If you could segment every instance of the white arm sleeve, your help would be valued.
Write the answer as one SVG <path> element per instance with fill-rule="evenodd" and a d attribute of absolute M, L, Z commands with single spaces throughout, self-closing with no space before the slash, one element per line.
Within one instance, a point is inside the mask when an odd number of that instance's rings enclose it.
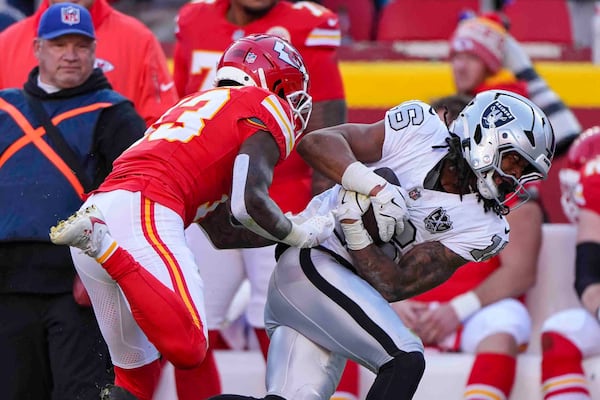
<path fill-rule="evenodd" d="M 257 224 L 249 214 L 247 210 L 244 197 L 249 168 L 249 156 L 246 154 L 239 154 L 236 158 L 234 163 L 232 184 L 231 201 L 231 211 L 234 217 L 248 229 L 270 240 L 278 241 L 278 240 Z"/>

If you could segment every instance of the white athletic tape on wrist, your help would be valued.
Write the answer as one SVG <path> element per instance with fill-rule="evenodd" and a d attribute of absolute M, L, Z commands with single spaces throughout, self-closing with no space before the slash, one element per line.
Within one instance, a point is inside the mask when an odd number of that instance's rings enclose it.
<path fill-rule="evenodd" d="M 473 291 L 469 291 L 452 299 L 450 303 L 461 322 L 465 321 L 469 317 L 481 308 L 482 306 L 480 301 L 476 294 Z"/>
<path fill-rule="evenodd" d="M 294 247 L 302 247 L 306 241 L 307 237 L 307 232 L 303 229 L 296 223 L 292 222 L 292 228 L 290 232 L 282 241 L 282 242 Z"/>
<path fill-rule="evenodd" d="M 378 175 L 366 166 L 360 162 L 356 161 L 347 167 L 342 176 L 341 182 L 343 187 L 348 190 L 353 191 L 369 196 L 371 191 L 377 186 L 384 186 L 387 182 L 386 180 Z"/>
<path fill-rule="evenodd" d="M 363 249 L 369 245 L 373 243 L 373 241 L 371 237 L 364 227 L 361 219 L 351 223 L 341 223 L 345 238 L 348 249 L 353 250 L 359 250 Z"/>

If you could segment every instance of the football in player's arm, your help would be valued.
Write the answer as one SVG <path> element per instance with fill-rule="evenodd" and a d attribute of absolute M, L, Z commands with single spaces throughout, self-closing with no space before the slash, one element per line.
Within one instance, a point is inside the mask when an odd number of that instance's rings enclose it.
<path fill-rule="evenodd" d="M 146 131 L 145 135 L 115 160 L 112 171 L 75 214 L 51 229 L 50 236 L 52 243 L 73 246 L 72 259 L 90 296 L 99 325 L 108 345 L 114 366 L 117 385 L 107 389 L 115 394 L 128 392 L 137 398 L 149 399 L 153 397 L 164 359 L 186 374 L 201 367 L 207 348 L 203 286 L 193 254 L 186 244 L 184 230 L 195 222 L 208 226 L 204 219 L 217 209 L 220 217 L 211 222 L 229 224 L 223 205 L 229 201 L 233 217 L 248 229 L 271 240 L 302 247 L 314 246 L 331 234 L 334 221 L 332 215 L 317 216 L 311 220 L 296 221 L 287 217 L 269 195 L 274 166 L 288 156 L 307 123 L 311 108 L 311 99 L 306 91 L 309 79 L 300 54 L 287 41 L 271 35 L 253 35 L 236 40 L 222 55 L 217 70 L 218 87 L 186 97 L 170 109 Z M 222 233 L 216 232 L 215 241 L 220 245 L 227 245 Z M 186 399 L 197 398 L 191 389 Z M 203 383 L 196 379 L 191 384 Z"/>
<path fill-rule="evenodd" d="M 290 247 L 280 250 L 269 288 L 265 317 L 271 340 L 267 365 L 267 399 L 295 399 L 307 393 L 321 400 L 330 399 L 346 359 L 355 360 L 377 375 L 367 396 L 369 400 L 411 399 L 424 371 L 423 345 L 402 322 L 389 303 L 426 290 L 444 280 L 464 262 L 485 260 L 500 251 L 508 241 L 508 227 L 505 220 L 507 197 L 529 180 L 546 178 L 554 152 L 554 135 L 543 112 L 526 99 L 506 91 L 482 92 L 448 130 L 429 105 L 418 101 L 407 102 L 388 111 L 383 121 L 373 124 L 347 124 L 315 131 L 301 140 L 297 151 L 315 168 L 340 184 L 315 197 L 298 217 L 307 218 L 334 210 L 339 223 L 334 234 L 316 248 L 302 249 Z M 369 207 L 364 202 L 372 204 L 379 237 L 389 242 L 378 246 L 364 228 L 363 215 Z M 401 186 L 384 179 L 373 170 L 383 166 L 392 169 Z M 212 400 L 251 399 L 247 396 L 219 395 Z M 446 265 L 436 260 L 431 268 L 433 255 L 441 256 Z M 497 126 L 510 133 L 500 136 Z"/>
<path fill-rule="evenodd" d="M 348 243 L 359 274 L 369 281 L 389 302 L 407 298 L 436 286 L 444 281 L 460 266 L 469 260 L 438 243 L 420 243 L 400 257 L 401 269 L 368 239 L 357 246 Z M 366 188 L 359 186 L 353 182 L 365 183 L 374 178 L 365 170 L 357 172 L 356 159 L 369 164 L 383 158 L 382 152 L 385 135 L 385 119 L 374 124 L 348 124 L 316 131 L 299 142 L 298 151 L 316 169 L 338 181 L 347 189 L 366 194 Z M 455 171 L 468 168 L 460 165 L 461 159 L 454 159 L 442 164 L 438 173 L 439 179 L 438 185 L 441 191 L 463 195 L 473 187 L 483 187 L 488 198 L 481 196 L 486 208 L 492 208 L 505 212 L 505 197 L 514 189 L 520 187 L 495 176 L 490 171 L 477 171 L 478 176 L 472 175 L 469 182 L 460 182 Z M 388 111 L 389 126 L 399 131 L 411 123 L 420 124 L 418 108 L 405 105 Z M 513 152 L 503 158 L 498 168 L 513 173 L 517 180 L 525 181 L 532 178 L 526 176 L 529 162 L 520 152 Z M 475 261 L 481 261 L 487 259 L 507 245 L 494 236 Z M 467 145 L 457 139 L 450 140 L 448 146 L 466 146 L 466 160 L 470 163 L 469 156 L 480 157 L 481 147 L 471 138 L 472 142 Z M 551 160 L 554 143 L 538 142 L 535 150 Z M 498 197 L 490 196 L 490 190 L 482 182 L 497 181 L 497 190 L 492 190 Z M 345 228 L 360 221 L 345 219 L 341 226 Z M 319 151 L 337 155 L 329 158 L 319 157 Z M 401 189 L 403 194 L 401 198 L 406 200 L 409 188 Z M 430 108 L 420 111 L 421 114 L 435 112 Z M 403 229 L 401 225 L 396 227 L 398 237 Z M 450 131 L 463 123 L 460 119 L 458 124 L 452 125 Z M 546 130 L 552 130 L 548 122 L 544 120 Z M 547 173 L 546 169 L 539 172 L 538 178 Z M 544 114 L 536 108 L 539 115 Z M 540 163 L 537 168 L 544 168 Z M 390 202 L 396 204 L 399 200 Z M 406 272 L 412 271 L 412 276 Z"/>

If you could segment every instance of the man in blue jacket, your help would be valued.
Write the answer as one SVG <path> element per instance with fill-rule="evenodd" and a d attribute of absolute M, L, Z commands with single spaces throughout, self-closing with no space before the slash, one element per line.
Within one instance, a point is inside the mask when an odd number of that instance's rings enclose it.
<path fill-rule="evenodd" d="M 52 245 L 48 236 L 49 229 L 58 219 L 66 217 L 79 208 L 86 192 L 98 186 L 111 170 L 113 160 L 142 135 L 145 129 L 145 122 L 135 111 L 130 101 L 113 91 L 101 70 L 94 68 L 96 42 L 94 29 L 89 12 L 84 7 L 69 3 L 59 3 L 49 8 L 41 18 L 33 48 L 38 62 L 22 89 L 0 90 L 0 206 L 3 212 L 0 216 L 0 318 L 3 322 L 0 328 L 0 353 L 4 357 L 0 371 L 2 398 L 11 400 L 98 399 L 100 388 L 113 380 L 109 355 L 91 308 L 78 304 L 74 298 L 73 285 L 76 276 L 68 247 Z"/>

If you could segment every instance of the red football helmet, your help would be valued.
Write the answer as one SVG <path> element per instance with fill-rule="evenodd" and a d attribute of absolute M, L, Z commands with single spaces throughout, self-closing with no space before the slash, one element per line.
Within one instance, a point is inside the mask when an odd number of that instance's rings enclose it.
<path fill-rule="evenodd" d="M 584 131 L 570 146 L 567 156 L 567 165 L 559 171 L 559 177 L 561 188 L 561 203 L 565 214 L 571 222 L 576 222 L 578 217 L 579 211 L 578 200 L 581 196 L 581 189 L 579 184 L 580 178 L 580 170 L 588 161 L 597 156 L 600 156 L 600 126 L 594 126 Z"/>
<path fill-rule="evenodd" d="M 297 50 L 287 41 L 274 35 L 260 34 L 254 34 L 239 39 L 232 43 L 225 51 L 218 62 L 216 76 L 216 85 L 225 80 L 233 81 L 244 86 L 258 86 L 270 91 L 287 101 L 292 111 L 292 119 L 295 123 L 298 136 L 306 128 L 312 109 L 312 99 L 308 92 L 309 77 L 301 56 Z"/>

